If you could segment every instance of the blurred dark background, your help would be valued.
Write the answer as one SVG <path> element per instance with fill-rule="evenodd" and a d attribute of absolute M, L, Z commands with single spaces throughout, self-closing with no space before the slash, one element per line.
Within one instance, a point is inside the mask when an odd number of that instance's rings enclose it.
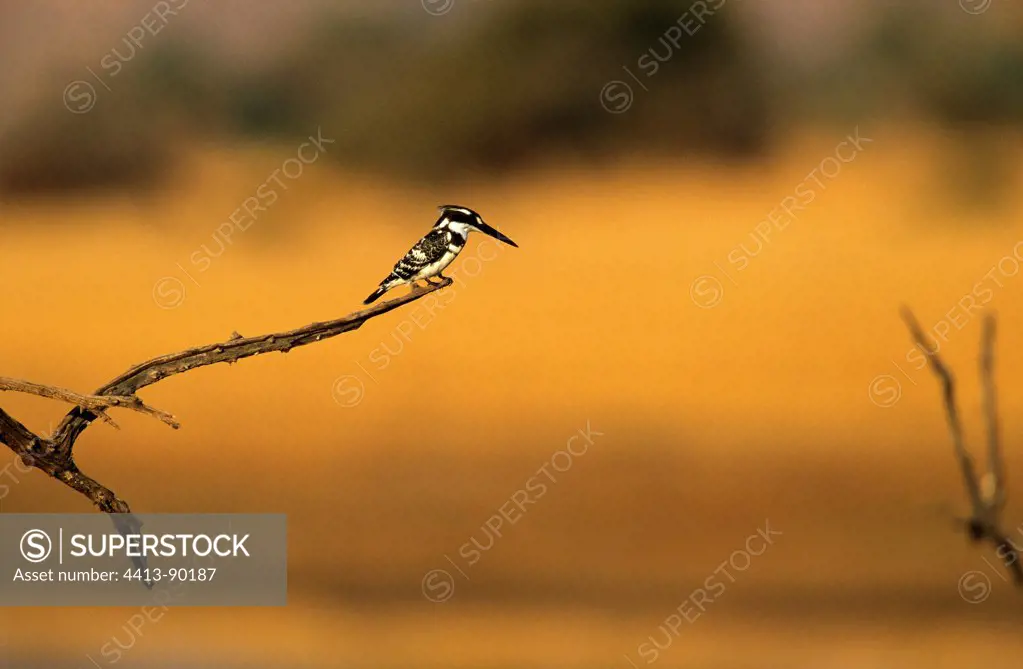
<path fill-rule="evenodd" d="M 546 1 L 428 0 L 422 1 L 259 3 L 176 1 L 162 22 L 145 3 L 96 3 L 86 10 L 63 2 L 6 3 L 1 9 L 4 61 L 17 64 L 0 76 L 7 100 L 0 115 L 0 188 L 6 197 L 97 188 L 152 188 L 164 180 L 182 149 L 197 142 L 288 141 L 320 126 L 344 130 L 331 159 L 351 168 L 430 183 L 524 168 L 553 155 L 599 162 L 624 153 L 659 156 L 707 156 L 726 161 L 759 160 L 806 124 L 906 118 L 939 124 L 988 161 L 1000 162 L 992 131 L 1016 130 L 1023 115 L 1023 45 L 1019 38 L 1020 9 L 999 2 L 997 21 L 986 10 L 965 30 L 970 15 L 957 3 L 840 1 L 782 3 L 713 1 L 691 5 L 663 0 Z M 96 114 L 76 115 L 55 102 L 62 80 L 84 80 L 97 89 Z M 604 85 L 615 79 L 631 85 L 637 97 L 625 120 L 595 103 Z M 147 8 L 152 29 L 134 41 L 118 30 Z M 83 89 L 69 104 L 82 108 L 90 102 Z M 965 7 L 983 8 L 985 0 L 963 0 Z M 625 104 L 609 95 L 610 107 Z"/>

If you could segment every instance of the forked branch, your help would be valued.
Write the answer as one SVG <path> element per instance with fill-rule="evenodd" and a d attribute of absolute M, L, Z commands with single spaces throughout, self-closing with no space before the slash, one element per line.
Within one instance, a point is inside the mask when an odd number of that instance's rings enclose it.
<path fill-rule="evenodd" d="M 0 377 L 0 391 L 11 391 L 31 394 L 46 398 L 59 400 L 76 405 L 91 412 L 115 428 L 120 428 L 106 412 L 107 409 L 114 407 L 130 409 L 157 418 L 174 429 L 178 429 L 180 425 L 171 414 L 149 406 L 133 395 L 129 396 L 113 395 L 108 396 L 90 395 L 83 395 L 59 387 L 43 385 L 6 377 Z"/>
<path fill-rule="evenodd" d="M 1023 587 L 1023 566 L 1018 550 L 1000 529 L 1000 515 L 1005 503 L 1006 493 L 999 433 L 994 372 L 994 349 L 996 325 L 994 316 L 990 314 L 984 317 L 979 365 L 982 387 L 982 397 L 988 444 L 987 471 L 982 479 L 977 478 L 972 459 L 965 448 L 955 400 L 954 381 L 951 373 L 939 356 L 937 345 L 932 352 L 922 330 L 911 312 L 904 306 L 902 314 L 914 340 L 925 355 L 932 369 L 942 382 L 944 406 L 950 433 L 972 508 L 971 516 L 965 523 L 968 534 L 974 542 L 989 541 L 995 548 L 998 556 L 1012 575 L 1017 586 Z"/>
<path fill-rule="evenodd" d="M 173 375 L 212 364 L 234 362 L 248 357 L 274 352 L 286 353 L 294 348 L 314 343 L 358 329 L 367 321 L 452 284 L 451 278 L 439 283 L 413 289 L 410 293 L 335 320 L 313 323 L 297 329 L 253 337 L 240 337 L 234 332 L 229 340 L 158 357 L 135 366 L 87 396 L 60 388 L 0 377 L 0 390 L 22 392 L 75 404 L 52 435 L 38 436 L 0 408 L 0 440 L 30 465 L 43 471 L 89 498 L 100 510 L 109 513 L 129 513 L 129 506 L 109 489 L 80 471 L 74 461 L 73 450 L 77 438 L 96 418 L 113 423 L 106 412 L 112 408 L 125 408 L 155 417 L 175 428 L 179 425 L 170 414 L 147 405 L 135 394 L 138 390 Z"/>

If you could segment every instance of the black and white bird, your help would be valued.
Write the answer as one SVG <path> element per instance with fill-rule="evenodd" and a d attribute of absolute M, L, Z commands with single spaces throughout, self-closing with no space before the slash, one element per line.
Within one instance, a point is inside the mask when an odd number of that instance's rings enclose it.
<path fill-rule="evenodd" d="M 464 248 L 470 231 L 479 231 L 514 247 L 519 246 L 505 235 L 485 223 L 478 213 L 466 207 L 454 205 L 443 205 L 439 207 L 441 214 L 431 230 L 400 259 L 392 271 L 380 284 L 377 290 L 364 300 L 364 304 L 369 304 L 377 300 L 387 291 L 397 286 L 423 281 L 430 283 L 433 277 L 445 278 L 442 273 Z"/>

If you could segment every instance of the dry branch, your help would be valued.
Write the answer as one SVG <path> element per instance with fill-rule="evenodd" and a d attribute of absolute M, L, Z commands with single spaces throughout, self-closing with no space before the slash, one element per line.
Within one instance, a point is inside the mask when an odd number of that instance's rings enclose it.
<path fill-rule="evenodd" d="M 1004 469 L 1000 447 L 999 424 L 997 412 L 997 398 L 994 380 L 994 365 L 993 360 L 996 325 L 993 317 L 985 318 L 980 361 L 980 374 L 982 382 L 982 400 L 987 432 L 988 449 L 987 462 L 989 479 L 991 484 L 990 492 L 981 488 L 982 495 L 989 499 L 991 505 L 1000 510 L 1004 506 L 1006 494 L 1005 490 Z"/>
<path fill-rule="evenodd" d="M 149 406 L 142 402 L 138 397 L 114 395 L 107 396 L 91 395 L 83 395 L 59 387 L 43 385 L 6 377 L 0 377 L 0 391 L 10 391 L 31 394 L 46 398 L 59 400 L 73 404 L 90 411 L 115 428 L 119 428 L 116 422 L 106 414 L 106 410 L 113 407 L 126 408 L 157 418 L 174 429 L 178 429 L 180 425 L 171 414 Z"/>
<path fill-rule="evenodd" d="M 126 408 L 156 417 L 168 424 L 177 427 L 172 415 L 144 404 L 136 395 L 137 390 L 173 375 L 211 364 L 230 363 L 252 356 L 274 352 L 286 353 L 294 348 L 318 342 L 359 328 L 367 321 L 450 285 L 452 279 L 445 279 L 439 283 L 415 288 L 407 294 L 335 320 L 310 324 L 294 330 L 253 337 L 241 337 L 235 332 L 225 341 L 158 357 L 135 366 L 98 389 L 92 395 L 81 395 L 64 389 L 0 377 L 0 389 L 28 393 L 77 405 L 65 417 L 53 434 L 47 437 L 38 436 L 0 408 L 0 441 L 21 457 L 26 463 L 43 471 L 87 497 L 102 511 L 109 513 L 130 513 L 129 506 L 109 489 L 80 471 L 74 461 L 73 448 L 78 437 L 97 418 L 111 422 L 105 411 L 111 408 Z"/>
<path fill-rule="evenodd" d="M 955 386 L 953 376 L 938 354 L 938 345 L 931 350 L 920 326 L 908 308 L 903 307 L 902 315 L 915 342 L 924 354 L 934 373 L 941 380 L 946 418 L 972 509 L 970 518 L 965 521 L 968 534 L 974 542 L 989 541 L 995 548 L 998 556 L 1013 575 L 1016 585 L 1023 587 L 1023 567 L 1019 553 L 1000 528 L 1000 518 L 1006 496 L 999 436 L 994 368 L 995 317 L 990 314 L 984 317 L 979 365 L 982 387 L 982 397 L 988 444 L 987 470 L 982 480 L 977 478 L 972 459 L 965 447 L 955 399 Z"/>
<path fill-rule="evenodd" d="M 943 399 L 948 426 L 957 458 L 958 458 L 965 486 L 973 508 L 977 510 L 981 506 L 980 491 L 972 459 L 965 447 L 955 399 L 955 385 L 953 376 L 938 354 L 939 346 L 935 344 L 932 351 L 923 332 L 911 311 L 903 306 L 902 316 L 917 346 L 924 354 L 932 370 L 941 380 L 943 391 Z"/>

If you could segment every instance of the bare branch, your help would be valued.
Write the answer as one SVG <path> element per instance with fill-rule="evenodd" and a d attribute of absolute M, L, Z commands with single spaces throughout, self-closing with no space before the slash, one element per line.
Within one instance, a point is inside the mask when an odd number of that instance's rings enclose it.
<path fill-rule="evenodd" d="M 179 429 L 180 425 L 171 414 L 165 412 L 147 405 L 134 395 L 130 396 L 110 395 L 112 396 L 82 395 L 69 390 L 53 386 L 47 386 L 7 377 L 0 377 L 0 391 L 11 391 L 31 394 L 46 398 L 59 400 L 73 404 L 90 411 L 115 428 L 119 427 L 104 411 L 112 407 L 130 409 L 156 418 L 175 429 Z"/>
<path fill-rule="evenodd" d="M 999 424 L 997 410 L 996 386 L 994 380 L 994 348 L 996 332 L 996 323 L 993 315 L 989 314 L 984 318 L 980 363 L 980 374 L 982 382 L 982 399 L 987 431 L 988 449 L 987 471 L 992 484 L 988 504 L 998 509 L 1004 506 L 1006 496 L 1003 464 L 999 441 Z M 982 490 L 987 498 L 988 491 Z"/>
<path fill-rule="evenodd" d="M 1001 461 L 995 386 L 993 375 L 995 332 L 995 320 L 993 315 L 987 315 L 984 320 L 979 364 L 982 383 L 983 401 L 988 440 L 988 471 L 982 484 L 977 480 L 971 459 L 964 446 L 955 404 L 953 379 L 951 374 L 938 355 L 937 348 L 932 352 L 927 346 L 922 330 L 910 311 L 903 306 L 902 314 L 917 344 L 924 352 L 932 368 L 943 384 L 944 400 L 949 427 L 973 509 L 971 517 L 964 521 L 969 538 L 975 542 L 986 541 L 993 545 L 998 556 L 1012 575 L 1016 586 L 1023 587 L 1023 569 L 1018 551 L 999 528 L 1000 518 L 1006 495 Z"/>
<path fill-rule="evenodd" d="M 905 306 L 900 312 L 917 346 L 924 354 L 932 370 L 942 382 L 944 406 L 949 430 L 960 466 L 965 486 L 975 513 L 982 509 L 983 505 L 972 459 L 965 447 L 955 399 L 955 393 L 953 376 L 938 355 L 938 346 L 935 346 L 933 351 L 927 346 L 927 339 L 911 311 Z"/>
<path fill-rule="evenodd" d="M 38 437 L 27 428 L 8 414 L 2 409 L 0 409 L 0 443 L 3 443 L 16 452 L 23 450 L 31 450 L 38 439 Z"/>
<path fill-rule="evenodd" d="M 0 408 L 0 440 L 25 461 L 87 497 L 102 511 L 109 513 L 131 513 L 128 504 L 107 488 L 79 470 L 73 458 L 73 448 L 78 437 L 96 418 L 109 420 L 104 411 L 113 407 L 130 409 L 156 417 L 173 427 L 179 426 L 170 414 L 148 406 L 135 395 L 138 390 L 170 376 L 215 363 L 232 363 L 248 357 L 274 352 L 286 353 L 294 348 L 325 340 L 359 328 L 367 321 L 451 285 L 453 281 L 448 277 L 439 283 L 413 289 L 410 293 L 332 321 L 315 323 L 293 330 L 253 337 L 242 337 L 234 331 L 228 340 L 158 357 L 135 366 L 89 395 L 81 395 L 65 389 L 0 377 L 0 389 L 28 393 L 72 403 L 76 406 L 65 417 L 52 436 L 42 439 Z"/>
<path fill-rule="evenodd" d="M 1013 543 L 1003 535 L 995 533 L 990 538 L 996 549 L 996 554 L 1003 562 L 1012 575 L 1016 586 L 1023 587 L 1023 565 L 1021 565 L 1020 556 Z"/>

